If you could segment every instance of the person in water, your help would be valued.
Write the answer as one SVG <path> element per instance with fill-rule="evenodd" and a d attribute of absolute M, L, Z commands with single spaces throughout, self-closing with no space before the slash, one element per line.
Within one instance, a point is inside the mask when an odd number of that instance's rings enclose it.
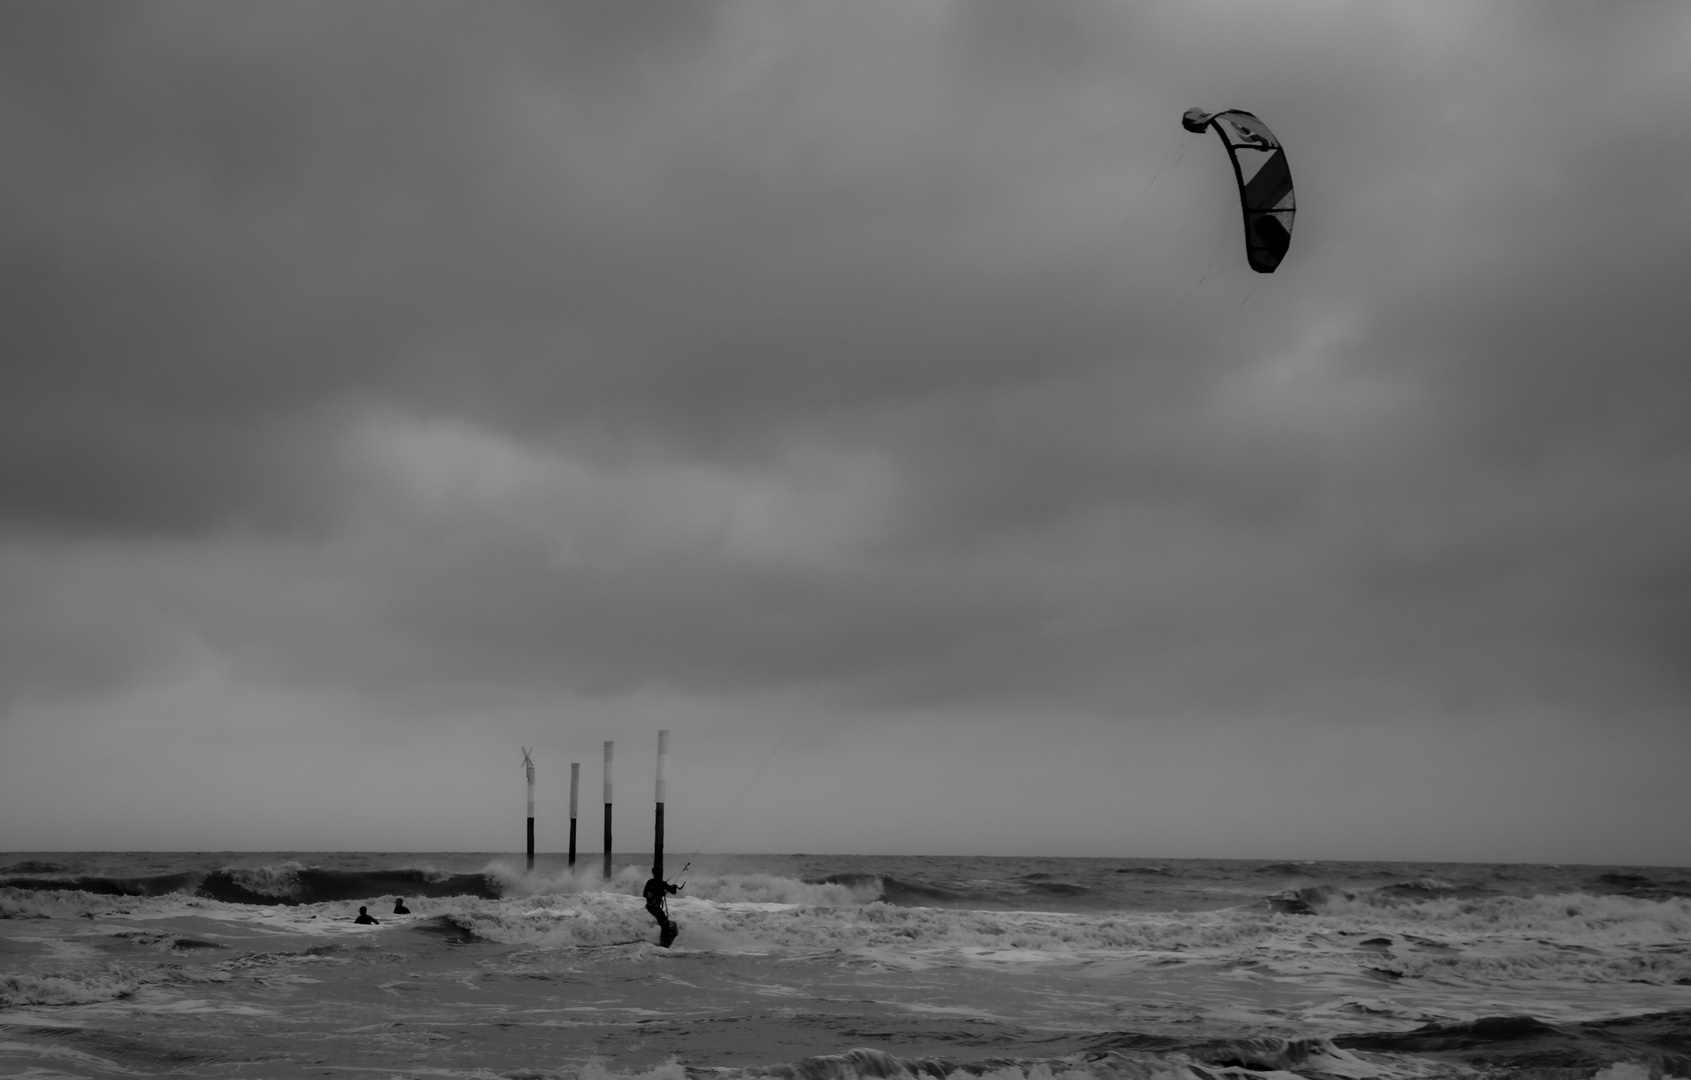
<path fill-rule="evenodd" d="M 673 940 L 678 929 L 675 923 L 669 919 L 666 911 L 663 907 L 666 896 L 676 894 L 681 886 L 670 884 L 663 880 L 658 867 L 653 867 L 653 877 L 645 884 L 643 891 L 646 909 L 659 924 L 662 934 L 662 942 L 666 945 Z"/>
<path fill-rule="evenodd" d="M 354 921 L 358 924 L 378 924 L 378 920 L 369 915 L 365 906 L 361 906 L 357 917 Z"/>
<path fill-rule="evenodd" d="M 397 915 L 410 914 L 410 910 L 405 905 L 403 897 L 397 897 L 394 905 L 393 913 Z"/>

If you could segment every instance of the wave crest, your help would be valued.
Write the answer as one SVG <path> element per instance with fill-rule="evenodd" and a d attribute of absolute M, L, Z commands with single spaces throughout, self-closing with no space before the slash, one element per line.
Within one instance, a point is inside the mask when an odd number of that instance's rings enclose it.
<path fill-rule="evenodd" d="M 300 873 L 308 868 L 297 862 L 289 862 L 276 866 L 229 869 L 222 871 L 234 885 L 256 895 L 297 901 L 300 893 Z"/>
<path fill-rule="evenodd" d="M 135 970 L 115 966 L 99 972 L 71 974 L 30 974 L 0 975 L 0 1007 L 76 1005 L 98 1003 L 127 997 L 148 981 Z"/>

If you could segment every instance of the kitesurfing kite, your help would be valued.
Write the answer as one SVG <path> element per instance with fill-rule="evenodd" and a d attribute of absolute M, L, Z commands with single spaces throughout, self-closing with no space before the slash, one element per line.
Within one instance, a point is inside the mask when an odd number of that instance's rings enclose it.
<path fill-rule="evenodd" d="M 1283 146 L 1262 121 L 1252 113 L 1233 109 L 1208 114 L 1194 107 L 1183 115 L 1183 127 L 1197 134 L 1212 126 L 1228 151 L 1237 180 L 1244 221 L 1246 252 L 1250 267 L 1260 273 L 1273 273 L 1289 249 L 1295 209 L 1292 180 Z"/>

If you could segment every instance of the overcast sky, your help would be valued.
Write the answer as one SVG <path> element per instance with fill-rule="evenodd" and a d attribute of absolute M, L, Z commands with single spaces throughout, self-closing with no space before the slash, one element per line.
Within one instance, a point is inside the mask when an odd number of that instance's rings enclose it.
<path fill-rule="evenodd" d="M 536 750 L 540 849 L 565 846 L 570 761 L 583 762 L 583 850 L 598 850 L 602 741 L 615 739 L 619 849 L 647 847 L 656 730 L 670 728 L 669 850 L 1691 863 L 1691 352 L 1685 328 L 1691 293 L 1691 4 L 1654 3 L 739 2 L 196 4 L 7 3 L 0 14 L 0 849 L 521 850 L 524 745 Z M 1286 144 L 1301 211 L 1288 257 L 1273 276 L 1247 268 L 1231 169 L 1218 139 L 1181 129 L 1192 106 L 1257 112 Z"/>

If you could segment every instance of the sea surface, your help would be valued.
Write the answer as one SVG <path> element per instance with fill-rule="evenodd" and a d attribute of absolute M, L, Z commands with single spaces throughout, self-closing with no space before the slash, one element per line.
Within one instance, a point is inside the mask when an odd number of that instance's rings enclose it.
<path fill-rule="evenodd" d="M 686 886 L 669 903 L 681 937 L 665 950 L 639 896 L 651 856 L 617 855 L 606 881 L 602 854 L 540 857 L 531 872 L 519 857 L 490 853 L 0 853 L 0 1077 L 296 1077 L 721 1078 L 990 1077 L 994 1080 L 1507 1077 L 1549 1080 L 1691 1078 L 1691 868 L 977 857 L 671 855 L 667 872 Z M 381 922 L 354 923 L 360 905 Z"/>

